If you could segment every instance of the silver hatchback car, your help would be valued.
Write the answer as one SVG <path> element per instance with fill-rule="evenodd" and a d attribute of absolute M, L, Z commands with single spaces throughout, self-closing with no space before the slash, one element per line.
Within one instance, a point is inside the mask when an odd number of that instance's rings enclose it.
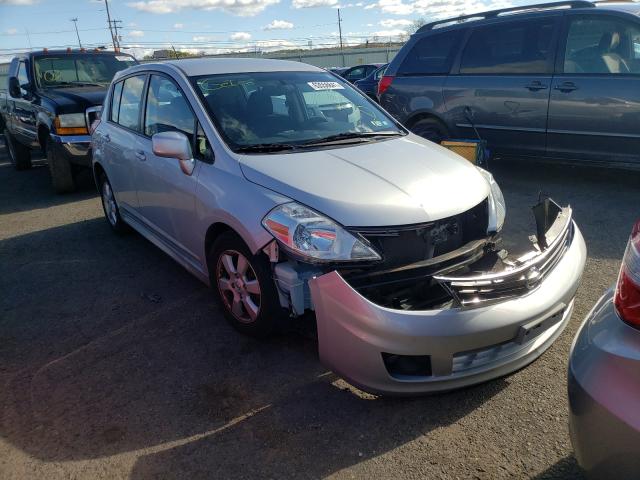
<path fill-rule="evenodd" d="M 128 68 L 112 80 L 100 122 L 93 132 L 93 165 L 107 220 L 116 232 L 130 225 L 212 288 L 230 322 L 243 333 L 265 335 L 281 322 L 315 311 L 320 361 L 358 387 L 375 393 L 404 394 L 449 390 L 504 375 L 531 363 L 558 337 L 569 320 L 585 261 L 586 247 L 570 210 L 544 198 L 533 210 L 538 231 L 513 255 L 500 248 L 506 209 L 504 198 L 492 175 L 445 149 L 408 132 L 377 105 L 346 82 L 321 69 L 296 62 L 250 59 L 190 59 Z"/>

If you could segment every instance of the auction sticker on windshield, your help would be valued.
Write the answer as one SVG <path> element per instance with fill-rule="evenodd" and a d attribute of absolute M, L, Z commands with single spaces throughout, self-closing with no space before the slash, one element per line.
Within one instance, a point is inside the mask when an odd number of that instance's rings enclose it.
<path fill-rule="evenodd" d="M 343 89 L 345 88 L 338 83 L 336 82 L 321 82 L 317 81 L 315 82 L 308 82 L 308 85 L 313 89 L 318 91 L 321 90 L 334 90 Z"/>

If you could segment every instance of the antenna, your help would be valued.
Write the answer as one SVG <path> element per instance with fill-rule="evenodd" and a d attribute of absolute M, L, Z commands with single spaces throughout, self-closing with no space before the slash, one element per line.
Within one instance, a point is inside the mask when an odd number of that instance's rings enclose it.
<path fill-rule="evenodd" d="M 73 18 L 69 21 L 71 21 L 74 23 L 75 29 L 77 36 L 79 47 L 82 48 L 82 46 L 78 30 L 77 24 L 78 18 L 76 17 L 77 18 Z"/>

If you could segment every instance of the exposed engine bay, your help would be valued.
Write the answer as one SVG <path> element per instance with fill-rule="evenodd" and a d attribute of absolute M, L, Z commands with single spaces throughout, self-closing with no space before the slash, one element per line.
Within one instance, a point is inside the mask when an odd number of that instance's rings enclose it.
<path fill-rule="evenodd" d="M 421 310 L 476 307 L 524 295 L 534 290 L 562 256 L 572 237 L 573 225 L 571 207 L 561 207 L 548 197 L 532 208 L 536 224 L 536 234 L 529 237 L 527 246 L 522 254 L 511 254 L 502 248 L 502 239 L 499 233 L 487 233 L 488 206 L 486 200 L 462 214 L 426 224 L 385 228 L 348 228 L 350 232 L 363 239 L 381 254 L 383 261 L 353 265 L 312 265 L 288 258 L 279 248 L 276 241 L 270 243 L 264 250 L 271 260 L 282 306 L 289 309 L 293 316 L 302 315 L 305 310 L 313 310 L 313 303 L 308 284 L 309 280 L 335 270 L 361 295 L 376 305 L 397 310 Z"/>

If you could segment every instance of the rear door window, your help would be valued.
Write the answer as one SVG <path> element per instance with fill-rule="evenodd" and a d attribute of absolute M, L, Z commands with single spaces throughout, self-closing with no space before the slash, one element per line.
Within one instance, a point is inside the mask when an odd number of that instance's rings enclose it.
<path fill-rule="evenodd" d="M 126 128 L 136 131 L 140 131 L 140 115 L 145 79 L 145 75 L 140 75 L 126 78 L 122 90 L 118 119 L 117 123 Z"/>
<path fill-rule="evenodd" d="M 468 41 L 462 56 L 460 74 L 546 74 L 552 72 L 553 42 L 556 21 L 555 17 L 553 18 L 522 22 L 504 23 L 475 29 Z"/>
<path fill-rule="evenodd" d="M 458 49 L 459 42 L 462 34 L 462 30 L 454 30 L 430 35 L 418 40 L 406 57 L 401 66 L 398 73 L 401 75 L 427 75 L 448 74 Z"/>
<path fill-rule="evenodd" d="M 590 17 L 578 17 L 571 20 L 566 43 L 564 62 L 564 73 L 623 75 L 636 74 L 640 73 L 640 27 L 636 24 L 612 17 Z"/>

